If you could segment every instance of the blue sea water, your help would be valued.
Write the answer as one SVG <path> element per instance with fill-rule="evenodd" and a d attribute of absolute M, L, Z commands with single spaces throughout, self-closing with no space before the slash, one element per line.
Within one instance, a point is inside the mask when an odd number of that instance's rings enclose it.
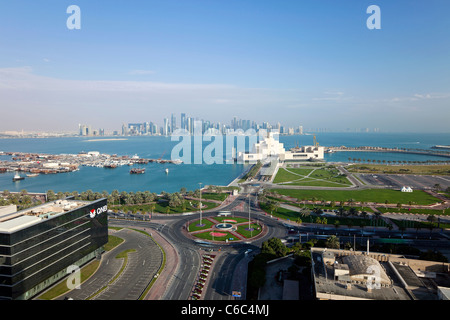
<path fill-rule="evenodd" d="M 170 164 L 149 163 L 145 165 L 146 173 L 141 175 L 130 175 L 128 166 L 111 169 L 81 166 L 79 171 L 75 172 L 49 175 L 42 175 L 17 182 L 12 181 L 13 172 L 0 174 L 0 190 L 18 191 L 25 189 L 31 192 L 45 192 L 49 190 L 68 192 L 89 190 L 110 192 L 115 189 L 122 191 L 142 191 L 147 190 L 158 193 L 162 191 L 175 192 L 184 187 L 188 190 L 196 190 L 201 182 L 203 185 L 227 185 L 247 169 L 249 165 L 237 164 L 182 164 L 178 165 Z M 101 153 L 134 156 L 135 154 L 142 158 L 162 159 L 170 159 L 172 150 L 178 143 L 167 137 L 126 137 L 122 140 L 113 140 L 76 137 L 69 138 L 11 139 L 0 139 L 0 151 L 11 152 L 24 152 L 58 154 L 76 154 L 82 151 L 97 151 Z M 435 145 L 450 145 L 450 134 L 377 133 L 321 133 L 316 135 L 317 140 L 321 146 L 345 146 L 349 147 L 364 146 L 372 146 L 428 149 Z M 324 160 L 332 162 L 342 161 L 347 162 L 349 156 L 362 159 L 399 160 L 444 160 L 442 157 L 405 154 L 387 153 L 353 152 L 349 155 L 346 151 L 326 155 Z M 313 145 L 313 135 L 296 135 L 294 136 L 280 136 L 279 139 L 287 149 L 300 145 Z M 211 143 L 204 141 L 203 149 Z M 0 160 L 6 160 L 8 156 L 0 156 Z M 165 173 L 165 168 L 169 168 L 169 174 Z M 224 153 L 226 159 L 231 155 Z"/>

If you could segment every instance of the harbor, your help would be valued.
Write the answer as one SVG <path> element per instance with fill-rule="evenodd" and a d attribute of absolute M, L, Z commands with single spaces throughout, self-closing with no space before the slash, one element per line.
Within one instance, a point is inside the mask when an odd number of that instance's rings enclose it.
<path fill-rule="evenodd" d="M 159 158 L 155 159 L 141 158 L 136 155 L 130 157 L 126 155 L 121 156 L 115 155 L 103 154 L 96 151 L 84 152 L 84 151 L 77 154 L 62 154 L 58 155 L 50 154 L 15 152 L 0 152 L 0 156 L 9 156 L 11 160 L 6 160 L 0 161 L 0 173 L 11 172 L 17 172 L 28 173 L 26 177 L 34 177 L 40 174 L 51 174 L 64 173 L 78 171 L 81 166 L 113 169 L 122 166 L 132 166 L 136 164 L 144 165 L 149 163 L 170 164 L 180 164 L 183 162 L 177 159 L 173 160 Z M 130 173 L 141 173 L 146 172 L 139 169 Z M 15 180 L 19 180 L 16 176 Z"/>
<path fill-rule="evenodd" d="M 183 188 L 194 190 L 198 188 L 200 182 L 205 185 L 227 185 L 234 181 L 250 168 L 251 164 L 200 164 L 192 165 L 170 160 L 171 150 L 177 144 L 166 137 L 127 137 L 127 140 L 101 141 L 95 142 L 95 147 L 86 144 L 93 144 L 85 139 L 69 137 L 65 138 L 31 139 L 0 139 L 0 190 L 8 190 L 12 192 L 19 192 L 24 189 L 30 192 L 45 192 L 49 189 L 66 192 L 90 190 L 101 192 L 105 190 L 111 192 L 115 189 L 129 191 L 176 192 Z M 448 145 L 450 135 L 446 134 L 435 135 L 413 134 L 364 134 L 324 133 L 316 138 L 324 148 L 324 162 L 364 162 L 371 163 L 375 160 L 381 163 L 404 164 L 404 161 L 420 164 L 428 163 L 432 164 L 446 162 L 448 158 L 428 154 L 414 154 L 406 152 L 389 152 L 398 149 L 412 150 L 414 148 L 435 152 L 447 151 L 430 149 L 436 145 Z M 299 145 L 315 146 L 313 136 L 300 136 L 280 136 L 279 139 L 287 151 Z M 348 151 L 353 148 L 351 152 L 340 152 L 336 147 L 335 152 L 325 152 L 332 146 L 346 146 Z M 129 174 L 132 168 L 145 168 L 145 174 Z M 17 173 L 25 179 L 13 181 L 13 177 Z M 377 146 L 383 146 L 382 152 L 376 150 Z M 224 161 L 230 155 L 224 152 Z M 203 144 L 204 149 L 208 144 Z"/>

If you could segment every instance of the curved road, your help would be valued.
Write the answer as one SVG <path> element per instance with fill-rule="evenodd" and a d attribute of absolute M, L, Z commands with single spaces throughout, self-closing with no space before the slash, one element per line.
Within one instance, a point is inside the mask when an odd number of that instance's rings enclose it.
<path fill-rule="evenodd" d="M 202 298 L 208 300 L 218 300 L 231 299 L 231 292 L 239 288 L 232 288 L 236 283 L 234 279 L 235 272 L 241 262 L 248 263 L 249 259 L 244 252 L 249 249 L 255 251 L 259 250 L 261 243 L 265 240 L 272 237 L 285 237 L 287 228 L 280 222 L 263 215 L 257 206 L 253 196 L 249 193 L 241 193 L 233 202 L 226 204 L 207 212 L 203 212 L 202 217 L 216 216 L 218 211 L 231 211 L 234 207 L 241 206 L 241 211 L 234 211 L 233 214 L 237 216 L 248 217 L 250 194 L 250 213 L 252 219 L 259 219 L 268 226 L 267 233 L 256 240 L 244 243 L 242 242 L 225 245 L 213 244 L 207 246 L 201 245 L 183 235 L 181 231 L 188 221 L 199 218 L 199 214 L 170 216 L 156 216 L 150 221 L 141 221 L 110 219 L 110 225 L 115 226 L 149 228 L 163 236 L 176 250 L 178 263 L 175 271 L 168 279 L 164 293 L 160 299 L 165 300 L 185 300 L 189 299 L 199 274 L 202 254 L 212 249 L 217 256 L 214 262 L 214 266 L 208 277 L 208 287 Z M 240 278 L 241 282 L 246 280 Z M 251 189 L 248 191 L 256 191 Z"/>

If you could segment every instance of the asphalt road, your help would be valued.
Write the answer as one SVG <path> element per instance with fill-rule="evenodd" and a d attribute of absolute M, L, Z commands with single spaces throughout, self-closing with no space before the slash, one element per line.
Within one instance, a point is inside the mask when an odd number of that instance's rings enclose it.
<path fill-rule="evenodd" d="M 207 250 L 213 250 L 217 255 L 213 269 L 209 276 L 209 286 L 203 298 L 207 300 L 226 300 L 231 298 L 233 278 L 237 266 L 244 257 L 247 249 L 258 250 L 263 241 L 271 237 L 285 237 L 287 229 L 283 224 L 264 215 L 257 207 L 254 196 L 250 196 L 250 200 L 247 194 L 241 193 L 233 202 L 218 209 L 203 213 L 203 217 L 216 216 L 218 211 L 230 211 L 239 206 L 242 211 L 232 211 L 235 216 L 248 217 L 249 206 L 250 202 L 250 214 L 252 219 L 261 219 L 268 227 L 268 233 L 254 241 L 243 243 L 243 242 L 224 245 L 219 244 L 201 245 L 183 235 L 181 231 L 187 221 L 198 218 L 199 214 L 187 215 L 167 215 L 154 216 L 153 221 L 110 219 L 110 225 L 125 226 L 138 226 L 142 228 L 148 228 L 147 232 L 158 232 L 175 247 L 179 261 L 176 271 L 170 279 L 162 299 L 167 300 L 185 300 L 189 299 L 199 274 L 201 259 L 201 254 Z M 248 191 L 255 191 L 255 188 L 248 187 Z M 123 291 L 130 289 L 124 286 Z"/>
<path fill-rule="evenodd" d="M 157 232 L 162 236 L 175 248 L 178 263 L 174 273 L 170 277 L 166 285 L 162 300 L 188 300 L 199 275 L 202 253 L 211 249 L 217 256 L 214 263 L 214 267 L 208 277 L 208 286 L 203 295 L 204 300 L 227 300 L 232 299 L 232 291 L 237 289 L 234 277 L 237 269 L 243 259 L 248 259 L 244 252 L 251 248 L 257 254 L 263 241 L 273 237 L 286 238 L 288 230 L 293 229 L 293 233 L 300 233 L 303 237 L 320 239 L 332 234 L 337 234 L 344 241 L 365 243 L 369 237 L 373 243 L 382 239 L 401 238 L 413 244 L 437 249 L 441 247 L 449 248 L 450 241 L 434 232 L 430 240 L 430 234 L 424 233 L 420 236 L 406 233 L 401 236 L 398 230 L 391 231 L 341 227 L 337 229 L 333 227 L 327 228 L 311 226 L 307 227 L 303 226 L 288 225 L 283 221 L 272 218 L 260 211 L 256 203 L 256 197 L 257 187 L 249 185 L 234 201 L 226 205 L 207 212 L 203 212 L 203 217 L 216 216 L 218 211 L 232 211 L 235 216 L 249 217 L 249 212 L 252 219 L 260 219 L 267 227 L 267 233 L 257 239 L 247 242 L 231 243 L 227 245 L 219 244 L 201 245 L 185 236 L 181 231 L 189 220 L 196 219 L 200 216 L 196 213 L 189 215 L 162 215 L 154 216 L 152 220 L 142 221 L 138 215 L 128 215 L 127 220 L 110 218 L 108 223 L 112 226 L 135 227 L 144 228 L 148 233 Z M 155 274 L 162 253 L 151 238 L 125 228 L 119 236 L 125 236 L 127 241 L 112 251 L 119 252 L 132 247 L 138 251 L 129 254 L 129 265 L 118 280 L 106 290 L 97 296 L 96 299 L 114 300 L 137 299 L 142 291 Z M 102 283 L 109 281 L 121 265 L 113 258 L 116 253 L 112 252 L 104 255 L 100 270 L 90 281 L 98 283 L 85 283 L 82 287 L 89 288 L 101 287 Z M 84 299 L 81 295 L 73 298 Z M 239 206 L 239 211 L 232 210 Z"/>
<path fill-rule="evenodd" d="M 113 234 L 125 240 L 122 244 L 103 255 L 100 266 L 95 275 L 82 284 L 79 288 L 71 291 L 59 299 L 70 298 L 74 300 L 84 300 L 90 297 L 94 300 L 137 300 L 143 292 L 160 267 L 162 262 L 162 253 L 158 245 L 148 236 L 136 231 L 129 229 L 123 229 Z M 128 262 L 124 270 L 120 272 L 125 259 L 116 259 L 117 254 L 129 249 L 132 249 L 136 251 L 128 253 Z M 118 273 L 119 277 L 114 282 L 110 283 Z M 99 289 L 107 288 L 99 293 Z M 123 222 L 122 226 L 127 224 Z"/>

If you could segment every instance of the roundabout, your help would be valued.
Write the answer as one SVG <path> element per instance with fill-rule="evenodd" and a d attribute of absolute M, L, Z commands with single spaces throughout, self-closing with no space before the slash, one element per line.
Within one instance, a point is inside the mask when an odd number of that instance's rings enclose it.
<path fill-rule="evenodd" d="M 260 221 L 236 216 L 236 217 L 211 216 L 200 219 L 194 219 L 187 222 L 183 233 L 189 238 L 195 240 L 206 240 L 216 244 L 234 243 L 244 241 L 252 241 L 266 233 L 267 227 Z"/>

